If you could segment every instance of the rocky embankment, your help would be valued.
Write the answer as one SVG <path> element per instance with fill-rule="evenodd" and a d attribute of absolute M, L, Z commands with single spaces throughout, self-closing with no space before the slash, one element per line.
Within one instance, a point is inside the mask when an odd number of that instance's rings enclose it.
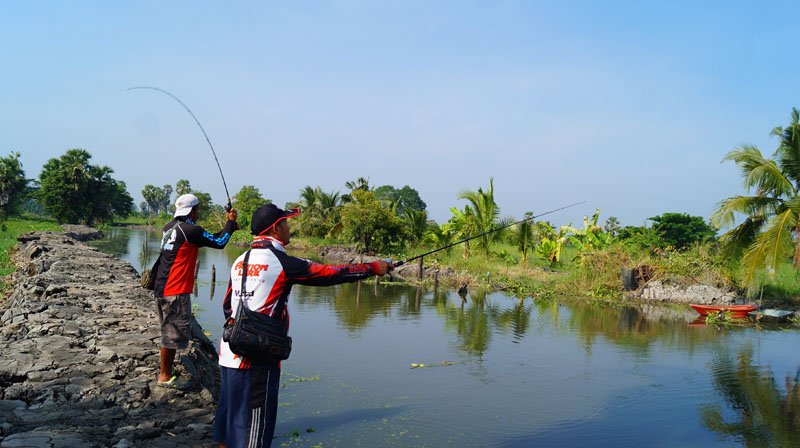
<path fill-rule="evenodd" d="M 646 302 L 659 302 L 721 306 L 744 304 L 744 300 L 738 291 L 732 288 L 724 289 L 704 284 L 684 285 L 656 280 L 648 283 L 637 290 L 627 294 L 628 298 Z"/>
<path fill-rule="evenodd" d="M 345 246 L 323 246 L 318 248 L 318 253 L 327 263 L 340 264 L 371 263 L 382 258 L 366 255 L 361 255 L 358 251 L 351 247 Z M 392 276 L 405 280 L 413 281 L 419 278 L 419 265 L 413 262 L 396 268 L 391 272 Z M 446 281 L 455 276 L 455 272 L 450 268 L 442 268 L 434 266 L 423 266 L 423 278 L 428 278 L 432 279 L 438 277 L 439 281 Z"/>
<path fill-rule="evenodd" d="M 187 351 L 180 352 L 176 366 L 182 378 L 189 378 L 195 386 L 191 391 L 182 392 L 158 386 L 156 382 L 159 363 L 159 331 L 152 293 L 140 288 L 140 277 L 131 265 L 87 246 L 76 240 L 92 238 L 93 229 L 70 227 L 64 233 L 36 232 L 19 237 L 22 244 L 14 257 L 19 269 L 15 274 L 13 291 L 0 306 L 0 447 L 134 447 L 216 446 L 210 439 L 215 407 L 217 369 L 215 349 L 196 322 L 193 326 L 193 339 Z"/>

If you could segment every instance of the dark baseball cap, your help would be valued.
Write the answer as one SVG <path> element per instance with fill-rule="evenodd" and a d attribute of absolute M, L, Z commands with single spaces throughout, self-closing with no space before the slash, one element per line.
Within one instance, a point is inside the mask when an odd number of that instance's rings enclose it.
<path fill-rule="evenodd" d="M 300 208 L 292 208 L 285 211 L 273 204 L 267 204 L 258 208 L 253 214 L 251 222 L 251 233 L 254 235 L 263 235 L 279 221 L 286 218 L 297 216 L 300 212 Z"/>

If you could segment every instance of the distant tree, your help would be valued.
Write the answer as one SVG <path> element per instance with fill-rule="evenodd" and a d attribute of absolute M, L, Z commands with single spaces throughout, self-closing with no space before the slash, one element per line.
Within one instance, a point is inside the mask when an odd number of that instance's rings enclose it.
<path fill-rule="evenodd" d="M 242 230 L 249 233 L 252 216 L 256 209 L 272 201 L 263 198 L 257 187 L 245 185 L 233 197 L 232 205 L 238 212 L 238 222 Z"/>
<path fill-rule="evenodd" d="M 376 251 L 380 252 L 387 249 L 403 240 L 406 234 L 403 221 L 387 208 L 382 207 L 372 191 L 354 190 L 352 194 L 352 201 L 342 207 L 342 231 L 346 239 L 356 244 L 361 249 L 369 253 Z"/>
<path fill-rule="evenodd" d="M 396 204 L 397 213 L 401 215 L 407 210 L 421 211 L 426 209 L 426 204 L 421 199 L 418 192 L 413 188 L 407 185 L 399 189 L 389 185 L 383 185 L 374 190 L 377 198 L 381 200 L 390 202 Z"/>
<path fill-rule="evenodd" d="M 353 200 L 352 196 L 353 192 L 358 191 L 372 191 L 372 187 L 370 187 L 368 178 L 360 177 L 354 181 L 349 181 L 345 182 L 345 187 L 351 190 L 350 194 L 345 194 L 341 196 L 341 202 L 344 204 L 351 202 Z"/>
<path fill-rule="evenodd" d="M 17 152 L 13 152 L 8 156 L 0 159 L 0 219 L 5 220 L 10 214 L 14 214 L 18 211 L 24 195 L 28 181 L 25 178 L 24 172 L 22 168 L 22 164 L 19 160 L 20 154 Z"/>
<path fill-rule="evenodd" d="M 204 192 L 197 190 L 192 190 L 190 194 L 194 194 L 199 200 L 198 209 L 201 219 L 209 219 L 212 215 L 215 204 L 212 203 L 211 196 L 209 193 Z"/>
<path fill-rule="evenodd" d="M 149 214 L 149 207 L 146 201 L 142 201 L 139 206 L 141 214 L 147 217 Z"/>
<path fill-rule="evenodd" d="M 611 236 L 616 236 L 617 232 L 620 228 L 620 224 L 618 218 L 611 215 L 606 221 L 604 228 L 607 233 L 611 234 Z"/>
<path fill-rule="evenodd" d="M 181 179 L 176 182 L 175 187 L 175 193 L 179 196 L 189 193 L 193 190 L 191 190 L 190 182 L 185 179 Z"/>
<path fill-rule="evenodd" d="M 168 211 L 169 207 L 171 203 L 172 186 L 166 183 L 161 189 L 160 193 L 159 202 L 159 210 L 164 211 Z"/>
<path fill-rule="evenodd" d="M 87 151 L 80 149 L 71 149 L 59 158 L 52 158 L 44 166 L 39 178 L 40 187 L 37 194 L 46 210 L 60 223 L 84 223 L 91 224 L 97 221 L 103 222 L 113 219 L 114 215 L 125 216 L 133 210 L 133 202 L 123 182 L 118 182 L 111 177 L 113 171 L 110 167 L 89 165 L 91 156 Z"/>
<path fill-rule="evenodd" d="M 159 214 L 160 209 L 161 197 L 164 195 L 161 189 L 150 184 L 146 184 L 141 193 L 148 207 L 148 214 Z"/>
<path fill-rule="evenodd" d="M 649 219 L 654 222 L 653 229 L 662 234 L 661 236 L 666 245 L 679 249 L 685 248 L 696 242 L 701 242 L 709 238 L 713 238 L 715 234 L 714 230 L 704 221 L 702 217 L 693 216 L 683 213 L 666 213 Z"/>

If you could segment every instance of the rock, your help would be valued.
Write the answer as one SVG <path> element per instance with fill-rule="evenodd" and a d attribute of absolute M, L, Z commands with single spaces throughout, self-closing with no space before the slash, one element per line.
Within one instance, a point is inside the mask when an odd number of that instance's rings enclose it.
<path fill-rule="evenodd" d="M 658 280 L 650 282 L 638 290 L 628 294 L 629 298 L 645 301 L 665 302 L 707 305 L 731 305 L 743 303 L 741 298 L 737 291 L 732 289 L 726 290 L 709 285 L 700 284 L 684 286 Z"/>
<path fill-rule="evenodd" d="M 182 392 L 156 386 L 159 358 L 159 331 L 151 293 L 141 288 L 138 275 L 131 265 L 99 252 L 77 241 L 92 234 L 91 230 L 69 228 L 70 236 L 52 232 L 35 232 L 19 237 L 24 246 L 15 252 L 15 262 L 19 268 L 13 278 L 14 289 L 0 307 L 0 447 L 43 446 L 48 447 L 211 446 L 208 424 L 213 422 L 217 392 L 217 355 L 213 345 L 197 326 L 188 350 L 181 352 L 177 366 L 197 386 L 190 391 Z"/>

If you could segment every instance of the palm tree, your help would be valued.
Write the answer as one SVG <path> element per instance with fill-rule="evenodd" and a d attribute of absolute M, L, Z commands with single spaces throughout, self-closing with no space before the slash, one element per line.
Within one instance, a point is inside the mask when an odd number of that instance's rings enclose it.
<path fill-rule="evenodd" d="M 455 207 L 451 208 L 450 210 L 453 215 L 447 224 L 448 229 L 452 229 L 454 233 L 453 237 L 466 238 L 477 233 L 477 221 L 474 217 L 474 213 L 472 209 L 469 205 L 466 205 L 463 211 Z M 469 241 L 465 241 L 464 246 L 464 258 L 468 258 L 470 253 L 469 249 Z"/>
<path fill-rule="evenodd" d="M 445 223 L 441 226 L 435 225 L 430 226 L 423 239 L 423 242 L 429 243 L 435 248 L 442 248 L 447 246 L 454 242 L 454 238 L 456 234 L 450 223 Z M 449 256 L 452 247 L 449 247 L 443 250 Z"/>
<path fill-rule="evenodd" d="M 487 232 L 495 227 L 499 215 L 500 209 L 494 200 L 493 187 L 493 178 L 490 178 L 489 187 L 485 193 L 480 187 L 477 191 L 467 190 L 461 192 L 458 197 L 460 199 L 466 199 L 470 203 L 473 214 L 468 218 L 474 220 L 474 226 L 475 234 Z M 483 248 L 486 255 L 488 256 L 492 239 L 500 236 L 498 235 L 482 235 L 479 240 L 479 245 Z"/>
<path fill-rule="evenodd" d="M 417 210 L 406 208 L 404 211 L 405 224 L 412 243 L 415 246 L 424 235 L 428 227 L 427 214 L 426 210 Z"/>
<path fill-rule="evenodd" d="M 534 245 L 534 236 L 532 219 L 533 215 L 532 212 L 526 212 L 524 216 L 524 220 L 512 227 L 512 230 L 510 236 L 511 243 L 517 247 L 522 255 L 524 265 L 527 261 L 527 257 L 529 250 Z"/>
<path fill-rule="evenodd" d="M 797 108 L 793 108 L 789 127 L 775 127 L 770 134 L 779 137 L 780 142 L 771 159 L 764 157 L 755 145 L 744 145 L 728 153 L 722 161 L 733 160 L 740 169 L 747 191 L 754 190 L 753 195 L 731 197 L 720 202 L 718 208 L 711 217 L 711 222 L 718 227 L 732 227 L 735 221 L 735 214 L 740 213 L 748 216 L 743 222 L 726 233 L 719 239 L 724 243 L 726 257 L 733 259 L 744 252 L 742 263 L 746 271 L 744 282 L 748 285 L 752 284 L 755 272 L 760 268 L 776 269 L 778 264 L 793 254 L 793 265 L 796 272 L 800 260 L 800 194 L 800 113 Z"/>

